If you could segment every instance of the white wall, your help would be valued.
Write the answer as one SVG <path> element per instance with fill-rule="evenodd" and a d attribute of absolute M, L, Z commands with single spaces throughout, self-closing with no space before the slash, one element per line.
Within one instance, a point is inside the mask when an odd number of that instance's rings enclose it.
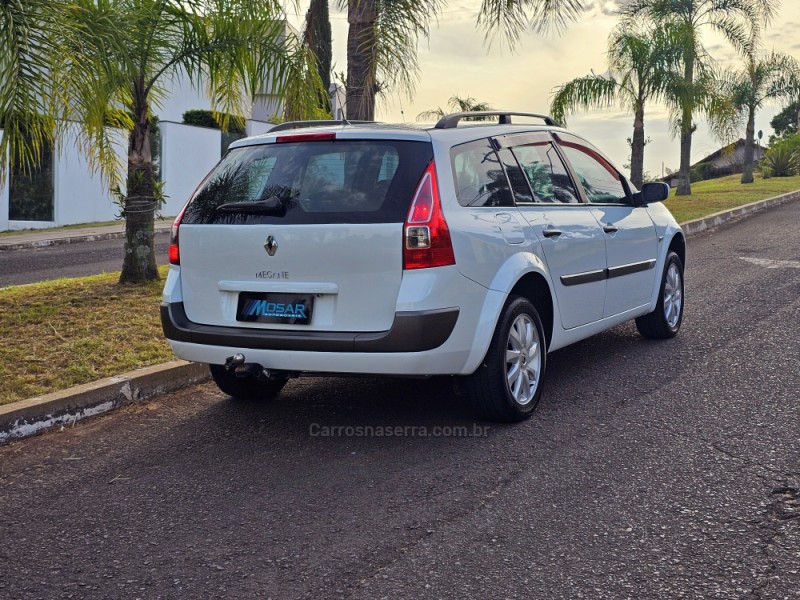
<path fill-rule="evenodd" d="M 207 92 L 191 84 L 187 76 L 181 72 L 181 75 L 174 78 L 167 86 L 169 91 L 164 99 L 158 105 L 153 107 L 153 112 L 162 120 L 167 121 L 182 122 L 182 116 L 185 111 L 197 109 L 211 110 L 211 103 Z"/>
<path fill-rule="evenodd" d="M 83 153 L 76 142 L 79 129 L 77 125 L 70 124 L 59 151 L 53 156 L 53 169 L 54 217 L 53 221 L 31 221 L 9 220 L 8 178 L 0 193 L 0 230 L 14 230 L 48 228 L 58 226 L 115 220 L 119 208 L 114 204 L 109 183 L 101 178 L 98 172 L 93 171 Z M 124 176 L 127 163 L 127 137 L 125 132 L 120 130 L 109 130 L 117 156 L 120 180 L 124 182 Z"/>
<path fill-rule="evenodd" d="M 283 114 L 283 102 L 281 97 L 274 94 L 267 94 L 261 93 L 256 95 L 252 106 L 251 115 L 252 119 L 260 121 L 267 121 L 272 118 Z"/>
<path fill-rule="evenodd" d="M 247 137 L 261 135 L 270 131 L 275 125 L 271 123 L 252 119 L 246 120 L 245 131 Z"/>
<path fill-rule="evenodd" d="M 9 176 L 9 169 L 6 167 L 5 171 L 0 178 L 1 183 L 0 184 L 0 231 L 8 230 L 9 226 L 9 190 L 8 186 Z M 0 139 L 2 139 L 3 134 L 3 130 L 0 128 Z"/>
<path fill-rule="evenodd" d="M 221 153 L 221 134 L 219 130 L 163 121 L 159 123 L 161 132 L 161 178 L 164 183 L 164 194 L 169 197 L 161 211 L 162 216 L 176 216 L 180 211 L 198 185 L 219 160 Z"/>
<path fill-rule="evenodd" d="M 346 93 L 343 87 L 335 83 L 331 83 L 329 90 L 331 101 L 332 115 L 334 120 L 341 120 L 346 117 Z"/>
<path fill-rule="evenodd" d="M 56 226 L 94 222 L 111 221 L 117 217 L 119 210 L 110 191 L 110 183 L 103 180 L 99 173 L 92 170 L 76 142 L 79 131 L 77 125 L 70 125 L 70 132 L 61 152 L 54 157 L 54 217 Z M 127 167 L 127 134 L 121 130 L 110 130 L 119 167 L 118 176 L 123 183 Z"/>

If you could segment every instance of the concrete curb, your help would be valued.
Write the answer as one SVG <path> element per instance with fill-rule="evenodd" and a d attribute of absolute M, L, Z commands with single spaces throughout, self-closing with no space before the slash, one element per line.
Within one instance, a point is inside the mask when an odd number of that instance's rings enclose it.
<path fill-rule="evenodd" d="M 141 369 L 124 374 L 0 407 L 0 444 L 30 436 L 58 426 L 72 424 L 84 418 L 104 413 L 124 405 L 138 402 L 188 386 L 209 380 L 210 375 L 206 365 L 178 360 Z M 800 191 L 756 202 L 681 224 L 688 238 L 726 223 L 790 201 L 800 199 Z M 97 237 L 84 239 L 109 239 Z M 79 240 L 72 238 L 67 243 Z"/>
<path fill-rule="evenodd" d="M 78 230 L 73 234 L 66 232 L 60 237 L 48 237 L 46 230 L 39 232 L 32 232 L 16 235 L 7 236 L 6 238 L 0 237 L 0 252 L 53 246 L 91 241 L 96 241 L 123 238 L 125 234 L 124 227 L 121 231 L 105 231 L 94 233 L 89 233 L 84 230 Z M 155 226 L 155 233 L 169 231 L 172 223 L 157 222 Z M 13 240 L 15 237 L 32 239 Z"/>
<path fill-rule="evenodd" d="M 33 435 L 54 427 L 74 424 L 78 420 L 104 413 L 125 405 L 140 402 L 187 386 L 206 381 L 210 377 L 207 365 L 178 360 L 140 369 L 116 376 L 6 405 L 0 407 L 0 444 Z"/>
<path fill-rule="evenodd" d="M 714 228 L 736 219 L 747 216 L 770 207 L 778 206 L 787 202 L 800 199 L 800 191 L 795 191 L 779 196 L 755 202 L 680 224 L 688 238 L 689 237 Z"/>

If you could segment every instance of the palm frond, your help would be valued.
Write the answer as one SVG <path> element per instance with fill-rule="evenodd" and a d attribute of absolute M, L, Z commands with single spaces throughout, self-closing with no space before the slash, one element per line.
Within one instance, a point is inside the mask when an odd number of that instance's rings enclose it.
<path fill-rule="evenodd" d="M 569 23 L 577 20 L 584 12 L 589 4 L 583 0 L 483 0 L 478 14 L 478 25 L 485 30 L 487 42 L 491 43 L 494 38 L 498 36 L 513 48 L 525 30 L 532 29 L 540 34 L 551 32 L 562 33 Z"/>
<path fill-rule="evenodd" d="M 44 0 L 10 0 L 0 3 L 0 111 L 0 129 L 4 130 L 0 142 L 0 182 L 5 174 L 5 166 L 9 163 L 28 173 L 40 161 L 44 146 L 53 144 L 60 121 L 68 109 L 69 101 L 65 95 L 63 57 L 59 43 L 62 26 L 58 14 L 64 3 Z"/>
<path fill-rule="evenodd" d="M 617 102 L 620 85 L 618 81 L 611 76 L 591 75 L 574 79 L 555 89 L 552 97 L 550 109 L 551 116 L 558 122 L 566 125 L 566 119 L 568 115 L 579 109 L 588 110 L 592 108 L 606 108 L 612 106 Z"/>
<path fill-rule="evenodd" d="M 376 0 L 377 18 L 374 31 L 374 46 L 371 50 L 375 63 L 374 68 L 370 71 L 374 79 L 366 84 L 380 91 L 391 89 L 396 89 L 410 97 L 415 89 L 419 74 L 417 55 L 417 47 L 421 39 L 429 39 L 431 22 L 435 21 L 444 4 L 444 0 L 407 1 L 389 0 Z"/>

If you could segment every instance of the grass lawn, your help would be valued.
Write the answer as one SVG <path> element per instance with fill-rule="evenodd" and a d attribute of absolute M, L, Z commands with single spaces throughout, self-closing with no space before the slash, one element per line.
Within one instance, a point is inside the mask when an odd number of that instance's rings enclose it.
<path fill-rule="evenodd" d="M 117 283 L 118 274 L 105 274 L 95 276 L 0 288 L 0 405 L 171 360 L 175 358 L 162 334 L 159 313 L 160 294 L 164 281 L 153 282 L 144 286 L 122 286 Z"/>
<path fill-rule="evenodd" d="M 0 288 L 0 405 L 170 360 L 175 358 L 162 334 L 159 313 L 160 294 L 163 282 L 159 281 L 142 286 L 119 286 L 117 273 L 96 276 Z M 740 185 L 738 176 L 692 184 L 693 196 L 677 198 L 673 195 L 666 203 L 680 223 L 726 209 L 800 189 L 800 177 L 759 179 L 752 185 Z M 164 278 L 167 268 L 163 267 L 161 273 Z"/>
<path fill-rule="evenodd" d="M 757 201 L 777 196 L 800 189 L 800 176 L 762 179 L 760 174 L 756 174 L 755 183 L 744 185 L 740 183 L 741 175 L 736 175 L 692 184 L 692 196 L 676 197 L 674 190 L 671 196 L 665 203 L 679 223 L 703 217 L 718 212 Z"/>

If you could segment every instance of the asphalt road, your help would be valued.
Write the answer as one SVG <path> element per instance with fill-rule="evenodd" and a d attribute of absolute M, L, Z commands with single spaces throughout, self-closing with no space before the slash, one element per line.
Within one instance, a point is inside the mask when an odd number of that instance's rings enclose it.
<path fill-rule="evenodd" d="M 67 277 L 76 277 L 120 271 L 124 254 L 124 238 L 105 240 L 99 240 L 43 247 L 0 252 L 0 287 L 43 281 Z M 169 232 L 157 232 L 155 239 L 158 264 L 168 264 Z"/>
<path fill-rule="evenodd" d="M 512 427 L 476 423 L 444 381 L 360 379 L 309 379 L 292 382 L 271 406 L 231 401 L 206 384 L 67 429 L 0 448 L 0 598 L 531 598 L 535 599 L 800 598 L 800 412 L 797 405 L 800 380 L 800 205 L 797 201 L 691 241 L 687 279 L 687 311 L 681 335 L 668 342 L 644 342 L 630 323 L 551 355 L 547 386 L 539 409 L 530 421 Z M 358 426 L 403 427 L 403 436 L 356 436 Z M 469 436 L 420 434 L 454 426 L 464 426 Z"/>

